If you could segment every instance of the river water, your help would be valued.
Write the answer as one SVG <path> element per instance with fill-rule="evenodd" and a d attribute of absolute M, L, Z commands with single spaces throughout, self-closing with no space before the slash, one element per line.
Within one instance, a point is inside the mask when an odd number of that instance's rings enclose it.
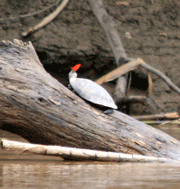
<path fill-rule="evenodd" d="M 65 161 L 57 157 L 51 157 L 28 154 L 20 154 L 16 152 L 12 152 L 0 150 L 0 188 L 5 189 L 13 188 L 24 189 L 30 188 L 33 189 L 47 189 L 45 188 L 56 189 L 58 188 L 63 189 L 79 189 L 83 188 L 88 189 L 103 189 L 107 188 L 112 189 L 142 189 L 146 188 L 151 189 L 180 189 L 180 165 L 163 163 L 117 163 L 89 162 L 83 161 L 81 162 Z M 180 128 L 176 125 L 160 128 L 178 139 L 180 139 Z M 0 137 L 4 137 L 15 140 L 23 141 L 24 140 L 15 135 L 9 134 L 8 132 L 0 131 Z"/>

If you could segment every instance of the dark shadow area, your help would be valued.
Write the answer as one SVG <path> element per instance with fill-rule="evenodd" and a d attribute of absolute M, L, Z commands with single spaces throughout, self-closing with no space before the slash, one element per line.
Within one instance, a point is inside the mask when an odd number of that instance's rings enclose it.
<path fill-rule="evenodd" d="M 116 65 L 114 61 L 114 57 L 103 57 L 98 55 L 88 56 L 76 56 L 78 55 L 70 56 L 58 56 L 53 59 L 45 52 L 37 51 L 40 60 L 43 64 L 46 71 L 50 73 L 53 77 L 60 81 L 60 82 L 66 86 L 67 86 L 69 82 L 68 79 L 68 75 L 71 70 L 71 66 L 72 67 L 77 64 L 81 64 L 82 65 L 80 69 L 78 71 L 78 77 L 87 78 L 93 80 L 95 80 L 109 72 L 116 68 Z"/>

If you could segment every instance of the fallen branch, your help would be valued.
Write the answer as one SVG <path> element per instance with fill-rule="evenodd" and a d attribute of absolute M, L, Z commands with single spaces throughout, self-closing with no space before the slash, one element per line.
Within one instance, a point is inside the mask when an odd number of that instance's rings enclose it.
<path fill-rule="evenodd" d="M 43 12 L 47 11 L 47 10 L 52 8 L 53 7 L 58 5 L 60 1 L 61 0 L 57 0 L 57 2 L 49 6 L 42 10 L 36 12 L 23 15 L 18 15 L 20 16 L 5 18 L 1 18 L 0 21 L 15 20 L 17 19 L 29 17 L 34 16 Z"/>
<path fill-rule="evenodd" d="M 134 118 L 142 121 L 143 120 L 157 120 L 172 119 L 178 119 L 179 118 L 179 114 L 177 112 L 173 112 L 171 113 L 161 114 L 149 115 L 137 116 L 133 116 Z"/>
<path fill-rule="evenodd" d="M 122 59 L 126 60 L 127 58 L 127 56 L 124 48 L 123 47 L 122 43 L 120 39 L 119 34 L 116 29 L 115 26 L 115 24 L 112 18 L 112 17 L 109 16 L 104 7 L 103 4 L 102 0 L 88 0 L 91 7 L 101 26 L 104 30 L 108 40 L 113 53 L 116 61 L 116 64 L 119 65 L 119 60 Z"/>
<path fill-rule="evenodd" d="M 152 112 L 156 112 L 157 110 L 156 105 L 152 99 L 150 97 L 146 96 L 138 96 L 140 95 L 135 96 L 131 95 L 132 96 L 127 96 L 122 98 L 118 101 L 117 102 L 118 106 L 120 103 L 120 105 L 124 103 L 139 103 L 143 104 L 147 106 L 153 110 Z"/>
<path fill-rule="evenodd" d="M 140 66 L 153 73 L 160 77 L 163 81 L 164 80 L 169 87 L 179 94 L 180 94 L 180 88 L 179 88 L 166 76 L 163 73 L 156 69 L 145 63 L 142 59 L 138 58 L 138 59 L 132 61 L 116 69 L 102 77 L 97 80 L 96 79 L 96 83 L 100 84 L 100 85 L 106 82 L 112 81 L 113 80 L 128 72 L 133 70 L 137 68 L 137 66 Z"/>
<path fill-rule="evenodd" d="M 164 158 L 155 157 L 139 155 L 128 154 L 113 152 L 109 152 L 93 150 L 86 149 L 74 148 L 59 146 L 42 145 L 25 143 L 23 142 L 12 141 L 5 139 L 1 139 L 1 146 L 3 149 L 10 150 L 14 150 L 20 153 L 26 153 L 28 152 L 36 154 L 54 156 L 58 156 L 67 160 L 86 160 L 97 161 L 126 162 L 173 162 L 180 163 L 180 161 Z"/>
<path fill-rule="evenodd" d="M 124 103 L 130 102 L 141 103 L 145 103 L 147 99 L 147 96 L 136 96 L 130 95 L 132 96 L 127 96 L 120 99 L 121 100 L 117 102 L 119 103 L 126 102 Z"/>
<path fill-rule="evenodd" d="M 155 120 L 149 121 L 143 121 L 143 123 L 145 123 L 149 125 L 156 125 L 157 126 L 158 125 L 160 127 L 166 125 L 170 126 L 170 124 L 175 125 L 180 125 L 180 119 L 175 119 L 177 120 L 166 120 L 156 121 L 158 120 L 154 121 Z"/>
<path fill-rule="evenodd" d="M 112 81 L 115 79 L 116 79 L 121 76 L 129 72 L 130 71 L 134 70 L 138 66 L 143 63 L 145 62 L 141 59 L 139 58 L 134 60 L 133 60 L 128 63 L 125 64 L 110 72 L 97 80 L 95 82 L 99 84 L 99 85 L 103 85 L 102 84 L 107 82 Z"/>
<path fill-rule="evenodd" d="M 130 3 L 125 1 L 118 1 L 114 3 L 118 6 L 130 6 Z"/>
<path fill-rule="evenodd" d="M 22 31 L 22 36 L 25 37 L 34 32 L 40 29 L 48 24 L 56 17 L 57 17 L 67 4 L 69 1 L 70 0 L 63 0 L 63 2 L 59 5 L 55 11 L 43 19 L 40 23 L 33 27 L 29 29 L 27 30 L 29 31 L 23 32 Z"/>
<path fill-rule="evenodd" d="M 171 124 L 176 125 L 174 124 L 179 125 L 180 125 L 180 119 L 178 119 L 174 120 L 166 121 L 160 124 L 160 126 L 162 126 L 168 124 L 168 125 Z"/>
<path fill-rule="evenodd" d="M 115 24 L 112 18 L 112 17 L 109 16 L 104 7 L 103 4 L 102 0 L 88 0 L 91 7 L 100 24 L 104 30 L 108 40 L 116 61 L 117 66 L 120 66 L 127 62 L 127 56 L 122 44 L 119 34 L 116 29 Z M 114 96 L 114 100 L 116 101 L 125 96 L 127 84 L 127 76 L 122 76 L 117 80 Z"/>
<path fill-rule="evenodd" d="M 163 81 L 164 80 L 165 83 L 172 89 L 179 94 L 180 94 L 180 88 L 179 88 L 166 76 L 161 72 L 158 70 L 152 67 L 144 62 L 145 63 L 140 64 L 140 66 L 153 73 L 160 77 Z"/>

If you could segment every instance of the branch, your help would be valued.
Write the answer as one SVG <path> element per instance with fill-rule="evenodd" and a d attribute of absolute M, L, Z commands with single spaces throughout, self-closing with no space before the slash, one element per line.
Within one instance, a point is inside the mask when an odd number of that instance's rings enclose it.
<path fill-rule="evenodd" d="M 24 18 L 32 16 L 34 16 L 43 12 L 48 11 L 46 10 L 50 9 L 55 6 L 59 4 L 60 0 L 57 0 L 57 2 L 49 6 L 42 10 L 36 12 L 23 15 L 21 15 L 14 17 L 4 18 L 0 19 L 0 21 L 15 20 L 20 18 Z"/>
<path fill-rule="evenodd" d="M 100 85 L 106 82 L 112 81 L 113 80 L 128 72 L 133 70 L 137 68 L 137 66 L 140 66 L 153 73 L 160 77 L 169 87 L 179 94 L 180 94 L 180 88 L 179 88 L 166 76 L 163 73 L 156 69 L 145 63 L 142 59 L 138 58 L 138 59 L 132 61 L 116 69 L 102 77 L 97 80 L 96 79 L 96 83 L 100 84 Z"/>
<path fill-rule="evenodd" d="M 114 55 L 114 57 L 116 61 L 117 66 L 121 66 L 123 64 L 127 61 L 127 56 L 120 39 L 119 34 L 116 29 L 115 24 L 113 20 L 107 13 L 103 5 L 102 0 L 88 0 L 91 7 L 100 24 L 104 30 L 110 45 L 112 51 Z M 125 96 L 127 84 L 127 76 L 123 76 L 119 78 L 117 82 L 114 97 L 115 101 L 119 99 L 124 96 Z"/>
<path fill-rule="evenodd" d="M 55 11 L 43 19 L 40 23 L 33 27 L 28 29 L 28 31 L 24 32 L 22 32 L 22 36 L 25 37 L 34 32 L 40 29 L 50 23 L 53 19 L 57 17 L 67 4 L 69 1 L 70 0 L 63 0 L 63 2 L 59 5 Z"/>
<path fill-rule="evenodd" d="M 115 79 L 116 79 L 132 70 L 137 69 L 135 68 L 144 62 L 144 61 L 138 58 L 138 59 L 133 60 L 128 63 L 121 66 L 105 75 L 97 80 L 95 82 L 99 84 L 99 85 L 103 85 L 102 84 L 107 82 L 112 81 Z"/>
<path fill-rule="evenodd" d="M 31 153 L 43 155 L 58 156 L 67 160 L 84 160 L 112 162 L 162 162 L 160 163 L 169 162 L 180 163 L 179 161 L 171 160 L 172 159 L 154 157 L 148 156 L 136 155 L 120 153 L 113 152 L 109 152 L 93 150 L 86 149 L 74 148 L 59 146 L 53 146 L 47 145 L 49 146 L 43 145 L 32 144 L 21 142 L 12 141 L 5 139 L 1 139 L 1 145 L 3 149 L 10 150 L 15 150 L 18 152 L 25 153 L 29 152 Z"/>
<path fill-rule="evenodd" d="M 92 9 L 100 24 L 104 30 L 110 45 L 114 55 L 116 62 L 117 65 L 119 65 L 119 61 L 120 59 L 124 59 L 124 61 L 127 57 L 126 53 L 124 49 L 118 33 L 115 27 L 115 24 L 113 20 L 107 13 L 103 5 L 103 4 L 102 0 L 89 0 L 89 3 Z"/>
<path fill-rule="evenodd" d="M 160 77 L 163 81 L 164 80 L 169 87 L 179 94 L 180 94 L 180 88 L 177 87 L 170 79 L 171 78 L 169 78 L 163 74 L 163 73 L 147 64 L 145 62 L 141 64 L 140 65 L 140 66 L 153 73 Z"/>
<path fill-rule="evenodd" d="M 178 113 L 177 112 L 173 112 L 171 113 L 162 114 L 148 115 L 136 116 L 132 116 L 135 118 L 139 120 L 158 120 L 161 119 L 159 120 L 170 119 L 178 119 L 180 117 Z"/>

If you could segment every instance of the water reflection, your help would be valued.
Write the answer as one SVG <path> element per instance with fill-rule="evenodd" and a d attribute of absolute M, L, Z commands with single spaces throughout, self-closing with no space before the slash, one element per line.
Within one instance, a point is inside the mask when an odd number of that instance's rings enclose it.
<path fill-rule="evenodd" d="M 168 124 L 170 125 L 166 124 L 167 125 L 158 125 L 154 127 L 172 136 L 178 140 L 180 140 L 180 125 L 178 124 Z"/>
<path fill-rule="evenodd" d="M 99 188 L 106 189 L 104 188 L 113 189 L 142 189 L 146 188 L 149 189 L 163 189 L 170 188 L 168 189 L 180 188 L 180 165 L 175 164 L 155 163 L 113 163 L 91 162 L 77 162 L 63 161 L 56 157 L 38 156 L 30 154 L 17 154 L 17 152 L 8 152 L 0 149 L 0 188 L 5 189 L 25 189 L 29 188 L 38 189 L 55 189 L 59 188 L 64 189 L 93 189 Z M 160 129 L 179 139 L 180 139 L 180 131 L 179 126 L 165 126 L 158 129 Z M 0 136 L 17 140 L 23 141 L 23 139 L 11 134 L 0 131 Z"/>
<path fill-rule="evenodd" d="M 29 162 L 25 161 L 19 162 L 13 161 L 0 161 L 0 176 L 1 188 L 35 188 L 67 188 L 111 188 L 155 188 L 180 188 L 180 166 L 170 164 L 136 163 L 106 163 L 84 162 L 58 162 L 52 161 L 48 162 L 40 161 L 31 161 Z"/>

